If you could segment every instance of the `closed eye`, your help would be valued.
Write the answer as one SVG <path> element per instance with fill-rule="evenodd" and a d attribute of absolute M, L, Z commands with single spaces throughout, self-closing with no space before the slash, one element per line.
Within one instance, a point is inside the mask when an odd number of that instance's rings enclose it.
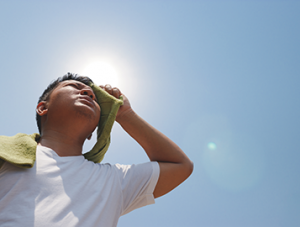
<path fill-rule="evenodd" d="M 69 84 L 69 86 L 72 86 L 76 88 L 77 89 L 79 89 L 78 85 L 74 84 Z"/>

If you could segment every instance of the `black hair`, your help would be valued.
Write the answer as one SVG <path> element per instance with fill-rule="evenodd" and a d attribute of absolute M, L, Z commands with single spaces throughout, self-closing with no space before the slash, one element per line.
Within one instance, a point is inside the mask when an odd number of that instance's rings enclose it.
<path fill-rule="evenodd" d="M 75 80 L 83 83 L 86 85 L 90 86 L 91 82 L 92 84 L 93 82 L 89 77 L 81 76 L 80 76 L 77 74 L 72 73 L 68 72 L 68 73 L 61 77 L 60 77 L 54 81 L 50 84 L 48 86 L 40 97 L 38 101 L 38 104 L 43 101 L 48 101 L 52 92 L 59 84 L 60 83 L 67 80 Z M 41 117 L 37 112 L 36 114 L 36 119 L 39 132 L 41 135 Z"/>

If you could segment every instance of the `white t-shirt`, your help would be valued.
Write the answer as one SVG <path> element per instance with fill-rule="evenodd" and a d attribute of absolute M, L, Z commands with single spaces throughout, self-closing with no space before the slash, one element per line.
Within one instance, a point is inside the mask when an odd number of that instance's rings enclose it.
<path fill-rule="evenodd" d="M 35 165 L 29 169 L 21 169 L 7 162 L 6 161 L 0 170 L 0 226 L 10 227 L 27 226 L 72 226 L 91 227 L 95 226 L 108 227 L 116 227 L 119 217 L 137 208 L 154 203 L 153 192 L 159 176 L 159 166 L 157 162 L 152 162 L 136 165 L 124 165 L 96 164 L 87 160 L 82 156 L 59 157 L 52 149 L 38 145 Z"/>

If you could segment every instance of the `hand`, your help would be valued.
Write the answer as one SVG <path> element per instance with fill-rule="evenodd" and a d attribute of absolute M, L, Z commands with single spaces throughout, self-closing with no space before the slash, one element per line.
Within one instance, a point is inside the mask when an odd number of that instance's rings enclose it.
<path fill-rule="evenodd" d="M 119 109 L 116 118 L 117 123 L 119 121 L 117 120 L 126 113 L 132 111 L 132 109 L 129 101 L 125 95 L 121 93 L 121 92 L 118 88 L 114 87 L 112 89 L 111 85 L 107 84 L 105 86 L 101 85 L 98 87 L 100 87 L 104 90 L 109 94 L 119 99 L 121 95 L 123 98 L 123 104 Z"/>

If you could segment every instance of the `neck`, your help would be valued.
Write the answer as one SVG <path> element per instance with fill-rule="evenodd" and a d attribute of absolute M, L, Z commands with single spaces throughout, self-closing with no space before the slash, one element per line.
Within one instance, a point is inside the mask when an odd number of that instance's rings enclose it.
<path fill-rule="evenodd" d="M 75 156 L 82 155 L 82 147 L 85 140 L 85 138 L 80 138 L 75 136 L 75 135 L 58 132 L 57 131 L 45 130 L 47 131 L 43 131 L 39 144 L 50 148 L 54 150 L 58 155 L 62 157 L 65 156 Z"/>
<path fill-rule="evenodd" d="M 52 149 L 60 156 L 75 156 L 82 155 L 82 148 L 84 143 L 86 139 L 90 134 L 95 129 L 96 125 L 88 119 L 84 117 L 76 115 L 63 116 L 61 114 L 58 116 L 48 116 L 42 123 L 42 129 L 41 138 L 39 144 L 48 147 Z"/>

